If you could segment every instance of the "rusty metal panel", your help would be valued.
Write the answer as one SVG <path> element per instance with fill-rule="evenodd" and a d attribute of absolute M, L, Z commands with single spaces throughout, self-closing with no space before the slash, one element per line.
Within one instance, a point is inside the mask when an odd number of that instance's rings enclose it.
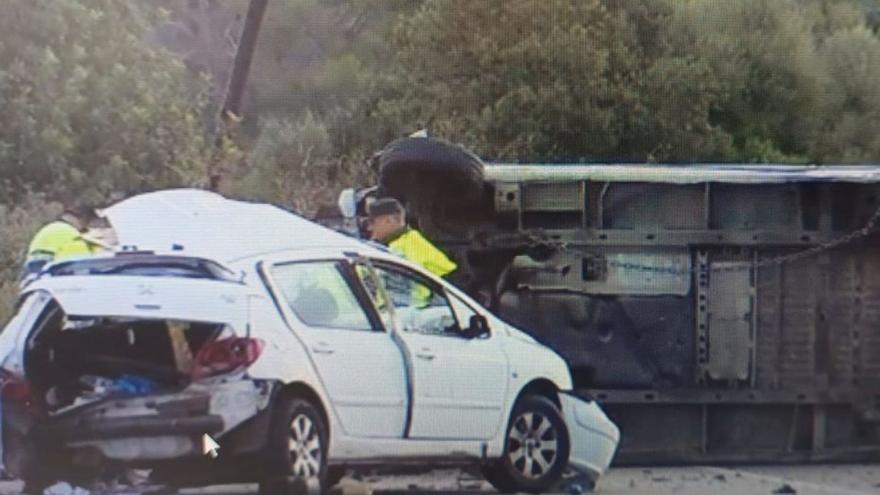
<path fill-rule="evenodd" d="M 580 292 L 590 294 L 629 295 L 688 295 L 691 285 L 691 277 L 689 273 L 691 262 L 690 251 L 686 248 L 656 248 L 649 251 L 620 248 L 604 250 L 598 249 L 590 253 L 570 249 L 559 253 L 547 261 L 538 262 L 525 255 L 515 258 L 511 272 L 517 286 L 534 290 L 550 290 Z M 594 260 L 597 255 L 606 262 L 602 279 L 585 278 L 582 268 L 586 256 Z M 668 268 L 669 272 L 643 271 L 627 267 L 629 264 Z"/>
<path fill-rule="evenodd" d="M 586 204 L 584 192 L 584 183 L 579 181 L 571 182 L 539 183 L 522 184 L 521 201 L 523 211 L 583 211 Z"/>
<path fill-rule="evenodd" d="M 815 345 L 817 310 L 818 302 L 817 291 L 820 286 L 818 272 L 813 260 L 787 263 L 782 271 L 782 283 L 783 291 L 781 313 L 781 327 L 778 366 L 782 386 L 809 386 L 815 383 L 816 364 L 815 360 L 816 352 Z"/>
<path fill-rule="evenodd" d="M 794 185 L 772 185 L 746 186 L 722 184 L 712 186 L 711 195 L 710 226 L 715 229 L 724 230 L 749 230 L 772 229 L 799 230 L 801 226 L 801 215 L 799 190 Z"/>
<path fill-rule="evenodd" d="M 706 228 L 705 192 L 702 186 L 678 186 L 658 184 L 620 183 L 609 185 L 601 201 L 603 224 L 604 229 L 645 229 L 649 231 L 668 230 L 697 230 Z"/>
<path fill-rule="evenodd" d="M 495 185 L 495 211 L 499 212 L 512 211 L 516 211 L 520 209 L 520 186 L 516 183 L 499 183 Z"/>
<path fill-rule="evenodd" d="M 740 262 L 716 262 L 711 265 L 714 270 L 709 278 L 708 305 L 708 323 L 709 353 L 706 370 L 712 380 L 745 380 L 749 377 L 752 343 L 752 326 L 751 322 L 752 298 L 751 273 L 747 268 L 751 264 Z"/>
<path fill-rule="evenodd" d="M 856 289 L 857 316 L 854 335 L 854 347 L 857 354 L 858 382 L 860 386 L 880 386 L 880 254 L 878 245 L 873 245 L 858 257 L 857 270 L 860 276 Z"/>
<path fill-rule="evenodd" d="M 756 297 L 757 315 L 756 348 L 755 354 L 756 364 L 756 384 L 759 389 L 773 389 L 779 387 L 778 360 L 780 340 L 782 291 L 781 284 L 781 269 L 777 266 L 766 266 L 758 269 L 756 275 Z"/>
<path fill-rule="evenodd" d="M 825 270 L 828 281 L 828 289 L 825 293 L 822 308 L 823 313 L 822 318 L 828 324 L 829 361 L 828 365 L 829 383 L 833 386 L 842 387 L 851 386 L 854 375 L 855 358 L 853 341 L 856 293 L 856 287 L 858 283 L 858 275 L 855 269 L 854 254 L 850 251 L 835 254 L 831 258 L 831 267 Z"/>

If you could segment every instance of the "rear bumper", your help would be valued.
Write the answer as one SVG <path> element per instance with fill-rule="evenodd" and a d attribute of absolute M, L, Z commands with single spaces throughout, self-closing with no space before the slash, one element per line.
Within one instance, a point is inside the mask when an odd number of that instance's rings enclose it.
<path fill-rule="evenodd" d="M 110 398 L 74 409 L 42 421 L 34 426 L 29 437 L 39 445 L 41 451 L 62 449 L 70 452 L 73 459 L 95 460 L 95 455 L 106 460 L 138 463 L 198 457 L 203 455 L 203 435 L 209 434 L 224 447 L 227 433 L 231 434 L 269 407 L 273 387 L 266 382 L 247 380 L 236 380 L 205 385 L 195 385 L 176 393 L 124 398 Z M 236 451 L 233 444 L 228 450 Z"/>
<path fill-rule="evenodd" d="M 194 416 L 196 417 L 167 418 L 152 416 L 138 416 L 84 421 L 73 419 L 54 423 L 40 429 L 39 436 L 44 441 L 59 441 L 63 443 L 69 443 L 93 440 L 116 439 L 130 437 L 169 436 L 199 436 L 203 434 L 215 434 L 224 430 L 224 422 L 222 416 L 212 415 Z"/>
<path fill-rule="evenodd" d="M 612 461 L 620 439 L 620 432 L 616 425 L 610 421 L 598 405 L 594 402 L 588 402 L 569 394 L 561 393 L 560 397 L 563 415 L 570 434 L 571 443 L 570 466 L 576 470 L 589 475 L 594 481 L 606 472 Z"/>

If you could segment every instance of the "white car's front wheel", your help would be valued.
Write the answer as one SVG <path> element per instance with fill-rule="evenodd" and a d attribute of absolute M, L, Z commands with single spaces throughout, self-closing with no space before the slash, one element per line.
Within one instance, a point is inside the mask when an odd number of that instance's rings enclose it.
<path fill-rule="evenodd" d="M 541 396 L 527 396 L 520 399 L 514 408 L 506 431 L 504 455 L 493 464 L 484 468 L 484 476 L 495 488 L 504 493 L 519 491 L 534 493 L 541 493 L 558 483 L 569 460 L 570 448 L 569 433 L 558 407 L 550 400 Z"/>

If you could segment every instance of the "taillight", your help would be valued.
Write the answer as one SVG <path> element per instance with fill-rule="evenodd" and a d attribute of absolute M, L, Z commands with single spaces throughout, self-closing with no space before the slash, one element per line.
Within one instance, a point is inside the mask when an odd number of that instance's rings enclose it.
<path fill-rule="evenodd" d="M 8 401 L 29 407 L 33 407 L 35 404 L 33 392 L 28 382 L 21 378 L 4 369 L 0 369 L 0 395 L 4 401 Z"/>
<path fill-rule="evenodd" d="M 218 340 L 205 344 L 196 355 L 192 375 L 196 379 L 230 373 L 244 369 L 254 363 L 260 355 L 264 347 L 264 341 L 259 339 L 233 337 Z"/>

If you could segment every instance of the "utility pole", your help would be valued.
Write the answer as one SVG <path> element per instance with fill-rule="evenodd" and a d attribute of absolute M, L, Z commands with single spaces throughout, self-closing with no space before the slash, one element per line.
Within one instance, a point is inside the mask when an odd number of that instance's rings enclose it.
<path fill-rule="evenodd" d="M 233 69 L 230 75 L 225 94 L 223 104 L 217 119 L 215 146 L 215 155 L 209 164 L 208 177 L 208 186 L 211 191 L 219 191 L 224 173 L 219 163 L 225 138 L 229 136 L 230 130 L 236 122 L 240 121 L 244 94 L 261 24 L 268 4 L 268 0 L 250 0 L 234 61 Z"/>

